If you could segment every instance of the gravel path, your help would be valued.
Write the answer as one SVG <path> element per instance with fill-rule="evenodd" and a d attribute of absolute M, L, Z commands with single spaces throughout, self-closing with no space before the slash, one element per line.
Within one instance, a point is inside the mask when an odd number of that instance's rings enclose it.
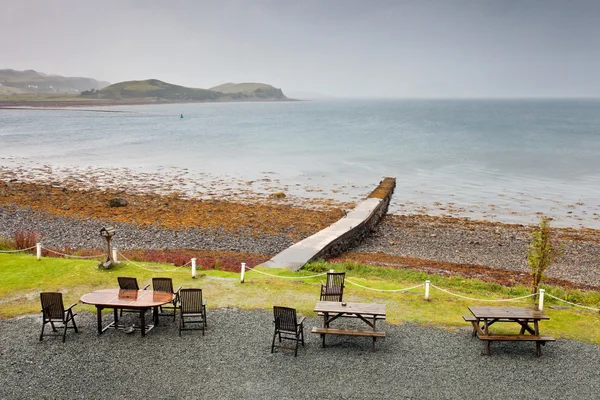
<path fill-rule="evenodd" d="M 81 333 L 69 332 L 65 345 L 58 338 L 45 338 L 43 342 L 38 342 L 41 317 L 31 316 L 0 321 L 0 399 L 56 398 L 107 399 L 147 398 L 184 399 L 200 398 L 213 399 L 319 399 L 363 399 L 368 398 L 405 399 L 476 399 L 483 394 L 490 399 L 527 398 L 531 399 L 596 398 L 600 390 L 597 367 L 600 362 L 600 346 L 560 339 L 543 347 L 544 356 L 537 359 L 533 343 L 494 343 L 492 357 L 483 355 L 483 344 L 470 336 L 470 326 L 454 332 L 409 324 L 395 326 L 382 323 L 380 328 L 386 331 L 387 339 L 377 342 L 377 352 L 371 353 L 368 338 L 342 337 L 328 338 L 329 347 L 322 349 L 317 336 L 310 333 L 311 327 L 321 323 L 315 318 L 308 318 L 306 328 L 306 347 L 300 350 L 296 359 L 291 351 L 279 350 L 271 355 L 272 316 L 269 312 L 208 308 L 209 328 L 204 338 L 199 331 L 183 332 L 181 339 L 177 333 L 177 325 L 167 318 L 143 339 L 138 332 L 128 335 L 120 331 L 110 330 L 97 337 L 95 315 L 83 312 L 76 317 Z"/>

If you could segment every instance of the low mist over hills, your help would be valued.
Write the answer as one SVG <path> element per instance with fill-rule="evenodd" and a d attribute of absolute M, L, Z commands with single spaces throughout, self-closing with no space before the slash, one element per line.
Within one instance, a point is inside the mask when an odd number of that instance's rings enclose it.
<path fill-rule="evenodd" d="M 266 100 L 286 100 L 287 98 L 281 90 L 270 85 L 259 83 L 243 83 L 237 84 L 229 83 L 209 89 L 191 88 L 168 83 L 155 79 L 150 79 L 139 81 L 127 81 L 114 84 L 99 90 L 87 90 L 81 93 L 83 97 L 103 99 L 122 100 L 136 100 L 151 99 L 157 101 L 221 101 Z"/>
<path fill-rule="evenodd" d="M 11 69 L 2 69 L 0 72 L 0 94 L 16 94 L 39 93 L 63 93 L 78 94 L 85 90 L 93 89 L 98 90 L 111 84 L 90 78 L 78 77 L 66 77 L 58 75 L 48 75 L 34 70 L 18 71 Z"/>

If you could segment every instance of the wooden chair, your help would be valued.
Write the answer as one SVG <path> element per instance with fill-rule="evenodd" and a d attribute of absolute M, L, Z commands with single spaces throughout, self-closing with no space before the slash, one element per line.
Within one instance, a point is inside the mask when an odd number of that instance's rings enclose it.
<path fill-rule="evenodd" d="M 304 328 L 303 324 L 306 318 L 305 316 L 301 318 L 300 322 L 297 321 L 296 309 L 292 308 L 277 306 L 273 306 L 275 330 L 272 341 L 271 353 L 273 353 L 275 347 L 285 349 L 294 350 L 295 352 L 294 356 L 297 357 L 298 343 L 301 342 L 304 347 Z M 278 335 L 279 339 L 279 343 L 281 343 L 282 339 L 294 340 L 296 343 L 295 347 L 289 347 L 281 345 L 275 345 L 275 340 Z"/>
<path fill-rule="evenodd" d="M 345 276 L 345 272 L 333 273 L 335 272 L 327 272 L 327 280 L 326 284 L 321 283 L 321 288 L 320 301 L 329 301 L 342 302 Z"/>
<path fill-rule="evenodd" d="M 65 310 L 61 292 L 42 292 L 40 294 L 43 322 L 39 341 L 42 341 L 43 336 L 61 336 L 56 329 L 55 323 L 62 323 L 63 332 L 62 334 L 62 342 L 65 343 L 67 329 L 74 329 L 77 334 L 78 330 L 74 318 L 75 315 L 71 309 L 77 304 L 73 304 Z M 44 328 L 47 323 L 51 323 L 53 333 L 44 334 Z M 69 322 L 71 322 L 72 326 L 68 326 Z"/>
<path fill-rule="evenodd" d="M 119 284 L 119 288 L 121 289 L 130 290 L 140 290 L 139 287 L 137 280 L 135 277 L 118 277 L 117 279 Z M 142 288 L 142 290 L 146 290 L 150 285 L 148 284 Z"/>
<path fill-rule="evenodd" d="M 160 306 L 158 316 L 172 316 L 174 322 L 176 315 L 177 307 L 179 300 L 179 292 L 182 288 L 180 286 L 175 292 L 173 289 L 173 283 L 171 278 L 164 278 L 156 277 L 152 279 L 152 286 L 154 291 L 164 292 L 172 294 L 175 296 L 172 302 L 167 305 Z M 165 312 L 164 309 L 171 310 L 173 312 Z"/>
<path fill-rule="evenodd" d="M 192 288 L 187 289 L 180 289 L 179 294 L 180 324 L 179 329 L 179 336 L 181 336 L 181 330 L 202 330 L 202 335 L 204 336 L 207 326 L 206 313 L 206 299 L 203 300 L 202 295 L 202 289 Z M 191 327 L 186 327 L 186 322 L 189 324 L 199 324 L 199 327 L 195 328 Z"/>
<path fill-rule="evenodd" d="M 139 287 L 137 280 L 135 277 L 117 277 L 118 282 L 119 286 L 120 289 L 129 290 L 140 290 Z M 125 312 L 132 312 L 139 313 L 139 311 L 135 310 L 127 310 L 126 308 Z M 142 290 L 145 290 L 151 285 L 147 284 L 148 285 L 144 286 Z M 120 315 L 121 317 L 124 310 L 120 308 Z"/>

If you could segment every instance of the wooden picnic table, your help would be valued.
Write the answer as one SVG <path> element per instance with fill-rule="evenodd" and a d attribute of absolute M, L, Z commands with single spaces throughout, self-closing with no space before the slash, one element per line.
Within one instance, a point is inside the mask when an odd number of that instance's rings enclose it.
<path fill-rule="evenodd" d="M 313 327 L 312 333 L 320 334 L 322 339 L 322 347 L 325 347 L 325 336 L 329 334 L 355 336 L 372 337 L 373 341 L 372 346 L 372 351 L 375 351 L 375 344 L 376 338 L 385 338 L 385 332 L 376 330 L 376 323 L 378 319 L 385 319 L 386 315 L 386 304 L 343 302 L 318 301 L 315 307 L 314 311 L 323 316 L 323 327 Z M 365 330 L 331 328 L 329 324 L 339 318 L 358 318 L 368 325 L 371 329 Z"/>
<path fill-rule="evenodd" d="M 541 346 L 547 342 L 556 340 L 550 336 L 541 336 L 539 330 L 539 321 L 551 319 L 541 311 L 530 308 L 510 307 L 470 306 L 469 309 L 473 316 L 467 316 L 463 317 L 466 321 L 471 322 L 475 333 L 480 340 L 486 341 L 486 351 L 487 355 L 491 355 L 491 341 L 535 341 L 538 358 L 542 355 L 541 350 Z M 491 325 L 498 322 L 511 323 L 518 323 L 521 327 L 519 334 L 492 334 L 489 329 Z"/>

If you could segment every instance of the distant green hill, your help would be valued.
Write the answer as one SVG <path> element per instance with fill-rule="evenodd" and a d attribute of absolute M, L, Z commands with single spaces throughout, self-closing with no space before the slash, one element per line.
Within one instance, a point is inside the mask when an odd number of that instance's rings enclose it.
<path fill-rule="evenodd" d="M 110 84 L 90 78 L 76 77 L 66 77 L 58 75 L 48 75 L 34 70 L 18 71 L 11 69 L 2 69 L 0 72 L 0 94 L 18 94 L 37 93 L 41 94 L 52 93 L 62 93 L 79 94 L 81 91 L 93 89 L 102 89 Z"/>
<path fill-rule="evenodd" d="M 139 81 L 129 81 L 117 83 L 100 90 L 88 90 L 81 93 L 83 97 L 118 100 L 138 100 L 151 99 L 161 101 L 220 101 L 243 100 L 283 100 L 287 99 L 281 90 L 265 84 L 256 83 L 230 84 L 221 85 L 209 90 L 196 88 L 191 88 L 168 83 L 154 79 Z"/>
<path fill-rule="evenodd" d="M 270 85 L 261 83 L 226 83 L 212 88 L 209 90 L 217 91 L 223 93 L 239 93 L 259 98 L 263 98 L 286 99 L 286 98 L 281 89 L 278 89 Z"/>
<path fill-rule="evenodd" d="M 220 93 L 204 89 L 189 88 L 171 84 L 154 79 L 139 81 L 129 81 L 117 83 L 97 91 L 86 91 L 82 92 L 82 96 L 104 99 L 123 100 L 139 100 L 152 98 L 159 100 L 168 100 L 215 101 L 220 97 Z"/>

